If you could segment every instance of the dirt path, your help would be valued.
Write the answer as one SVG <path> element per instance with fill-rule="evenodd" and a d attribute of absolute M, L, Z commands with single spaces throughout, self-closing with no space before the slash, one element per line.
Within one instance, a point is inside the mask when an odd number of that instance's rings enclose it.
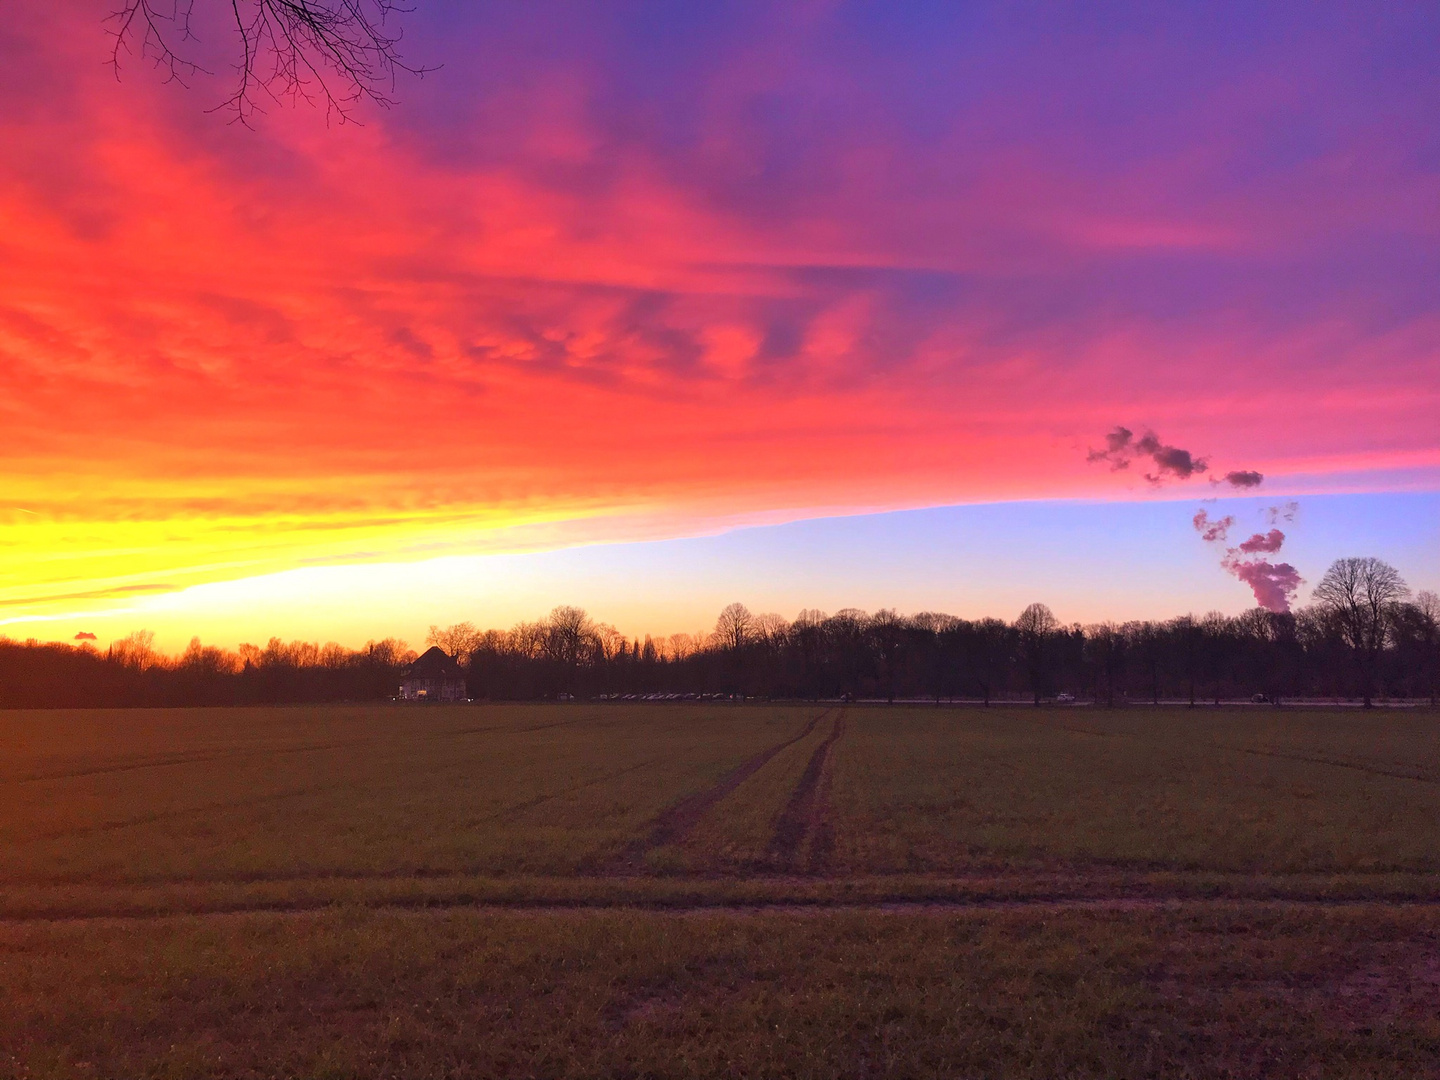
<path fill-rule="evenodd" d="M 796 869 L 807 837 L 812 838 L 807 867 L 813 872 L 824 867 L 833 848 L 833 829 L 830 823 L 829 800 L 830 763 L 834 746 L 843 735 L 845 728 L 845 715 L 842 709 L 834 719 L 831 733 L 816 749 L 777 822 L 769 850 L 770 858 L 783 869 Z"/>
<path fill-rule="evenodd" d="M 811 734 L 819 723 L 834 710 L 826 709 L 809 720 L 799 733 L 753 756 L 734 768 L 712 787 L 683 798 L 662 812 L 655 820 L 648 835 L 628 846 L 610 868 L 610 872 L 632 872 L 642 866 L 645 854 L 654 849 L 676 843 L 692 830 L 705 813 L 737 788 L 783 750 Z"/>

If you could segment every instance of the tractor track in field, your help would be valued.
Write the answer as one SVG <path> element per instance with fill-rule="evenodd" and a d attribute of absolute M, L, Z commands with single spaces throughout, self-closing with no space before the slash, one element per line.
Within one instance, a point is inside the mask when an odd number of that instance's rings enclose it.
<path fill-rule="evenodd" d="M 604 898 L 495 900 L 465 896 L 401 898 L 351 901 L 312 900 L 224 903 L 167 909 L 102 911 L 77 909 L 19 910 L 0 915 L 0 929 L 44 925 L 130 924 L 176 920 L 213 920 L 251 916 L 303 917 L 350 911 L 422 915 L 464 911 L 481 915 L 563 916 L 569 914 L 640 914 L 665 917 L 792 915 L 798 916 L 944 914 L 1024 912 L 1055 913 L 1082 911 L 1129 913 L 1198 910 L 1332 910 L 1380 907 L 1440 911 L 1440 898 L 1433 896 L 1402 899 L 1301 895 L 1285 897 L 1200 894 L 1182 892 L 1133 895 L 1056 895 L 1043 892 L 1018 896 L 851 898 L 684 899 Z"/>
<path fill-rule="evenodd" d="M 535 796 L 476 819 L 476 824 L 492 822 L 513 822 L 530 811 L 547 803 L 660 763 L 663 759 L 656 757 L 573 784 L 559 790 Z"/>
<path fill-rule="evenodd" d="M 678 842 L 692 830 L 707 811 L 730 794 L 783 750 L 807 737 L 834 709 L 827 709 L 813 716 L 797 734 L 758 753 L 735 767 L 711 787 L 683 798 L 666 809 L 653 821 L 649 834 L 626 847 L 608 868 L 610 873 L 621 873 L 642 867 L 645 853 Z"/>
<path fill-rule="evenodd" d="M 601 714 L 596 713 L 572 718 L 557 720 L 521 727 L 516 727 L 502 724 L 445 729 L 429 733 L 431 738 L 442 738 L 466 735 L 497 733 L 521 734 L 563 727 L 575 726 L 601 720 Z"/>
<path fill-rule="evenodd" d="M 836 716 L 830 733 L 815 750 L 777 821 L 768 852 L 772 863 L 786 870 L 796 869 L 803 851 L 806 839 L 811 838 L 808 867 L 811 873 L 823 869 L 833 849 L 833 831 L 829 802 L 832 757 L 835 744 L 844 736 L 846 718 L 843 708 Z"/>

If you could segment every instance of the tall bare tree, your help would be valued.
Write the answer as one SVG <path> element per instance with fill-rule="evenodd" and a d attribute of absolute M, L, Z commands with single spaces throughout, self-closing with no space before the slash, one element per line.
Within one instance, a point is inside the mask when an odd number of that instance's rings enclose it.
<path fill-rule="evenodd" d="M 1106 706 L 1114 708 L 1116 700 L 1116 687 L 1124 667 L 1127 640 L 1124 631 L 1112 621 L 1086 627 L 1084 631 L 1084 653 L 1095 669 L 1097 683 L 1103 682 Z M 1096 699 L 1100 695 L 1097 687 Z"/>
<path fill-rule="evenodd" d="M 1440 598 L 1434 591 L 1424 590 L 1417 595 L 1414 607 L 1421 626 L 1423 640 L 1425 647 L 1425 661 L 1429 685 L 1430 705 L 1435 706 L 1440 695 L 1440 665 Z"/>
<path fill-rule="evenodd" d="M 583 609 L 562 605 L 553 609 L 546 621 L 545 651 L 549 658 L 568 668 L 573 668 L 585 660 L 596 644 L 596 625 Z"/>
<path fill-rule="evenodd" d="M 1440 597 L 1433 591 L 1425 590 L 1418 593 L 1412 603 L 1401 606 L 1397 628 L 1403 644 L 1402 656 L 1423 676 L 1431 705 L 1436 706 L 1440 697 Z"/>
<path fill-rule="evenodd" d="M 1395 568 L 1375 557 L 1341 558 L 1333 563 L 1313 592 L 1312 598 L 1335 622 L 1355 662 L 1365 709 L 1372 707 L 1376 667 L 1390 631 L 1398 605 L 1408 597 L 1409 589 Z"/>
<path fill-rule="evenodd" d="M 231 94 L 215 108 L 233 110 L 236 120 L 247 125 L 265 100 L 324 104 L 327 111 L 347 120 L 356 106 L 366 101 L 385 107 L 391 106 L 398 73 L 422 75 L 430 69 L 409 65 L 397 51 L 402 37 L 397 18 L 413 9 L 396 0 L 200 0 L 227 11 L 237 43 L 234 64 L 236 79 Z M 209 74 L 194 57 L 198 44 L 195 29 L 196 0 L 123 0 L 110 14 L 113 38 L 112 65 L 118 74 L 124 56 L 137 54 L 183 85 L 196 74 Z"/>
<path fill-rule="evenodd" d="M 594 625 L 591 635 L 592 647 L 595 651 L 596 659 L 606 662 L 614 661 L 626 647 L 627 640 L 613 625 L 602 623 Z"/>
<path fill-rule="evenodd" d="M 893 703 L 896 695 L 896 683 L 906 637 L 907 623 L 892 609 L 882 609 L 870 617 L 867 629 L 874 643 L 879 662 L 879 675 L 888 702 Z"/>
<path fill-rule="evenodd" d="M 790 626 L 789 622 L 777 613 L 763 613 L 755 617 L 753 631 L 755 639 L 773 648 L 777 648 L 783 645 L 788 637 Z"/>
<path fill-rule="evenodd" d="M 157 661 L 158 655 L 154 647 L 154 632 L 149 630 L 138 630 L 112 643 L 108 651 L 109 656 L 123 665 L 142 671 L 154 666 Z"/>
<path fill-rule="evenodd" d="M 1026 608 L 1016 620 L 1014 627 L 1018 635 L 1022 659 L 1025 665 L 1035 705 L 1039 705 L 1048 682 L 1051 639 L 1060 626 L 1051 609 L 1043 603 L 1033 603 Z"/>
<path fill-rule="evenodd" d="M 717 619 L 714 635 L 720 646 L 729 651 L 737 651 L 754 639 L 756 631 L 755 618 L 746 606 L 738 602 L 731 604 L 724 608 Z"/>
<path fill-rule="evenodd" d="M 1000 619 L 984 618 L 973 624 L 969 645 L 969 662 L 986 707 L 990 706 L 993 691 L 1003 679 L 1015 632 Z"/>
<path fill-rule="evenodd" d="M 668 636 L 665 641 L 664 650 L 665 657 L 672 661 L 683 661 L 694 655 L 698 651 L 697 638 L 687 633 L 676 633 Z"/>
<path fill-rule="evenodd" d="M 436 646 L 463 666 L 482 643 L 485 636 L 471 622 L 465 621 L 442 629 L 434 625 L 430 626 L 426 641 L 427 645 Z"/>

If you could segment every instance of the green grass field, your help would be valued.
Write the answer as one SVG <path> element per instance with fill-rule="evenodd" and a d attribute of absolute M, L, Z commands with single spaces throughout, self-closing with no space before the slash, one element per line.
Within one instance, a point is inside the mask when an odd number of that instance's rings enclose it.
<path fill-rule="evenodd" d="M 1440 716 L 1424 712 L 875 708 L 868 706 L 562 705 L 0 713 L 0 1076 L 753 1076 L 1438 1076 L 1440 1059 Z"/>

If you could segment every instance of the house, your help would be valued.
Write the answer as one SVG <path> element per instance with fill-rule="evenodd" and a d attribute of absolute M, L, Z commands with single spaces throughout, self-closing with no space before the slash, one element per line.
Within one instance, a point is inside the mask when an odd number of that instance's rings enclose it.
<path fill-rule="evenodd" d="M 403 671 L 399 695 L 401 700 L 414 701 L 454 702 L 466 700 L 468 696 L 464 675 L 456 661 L 438 647 L 431 647 Z"/>

